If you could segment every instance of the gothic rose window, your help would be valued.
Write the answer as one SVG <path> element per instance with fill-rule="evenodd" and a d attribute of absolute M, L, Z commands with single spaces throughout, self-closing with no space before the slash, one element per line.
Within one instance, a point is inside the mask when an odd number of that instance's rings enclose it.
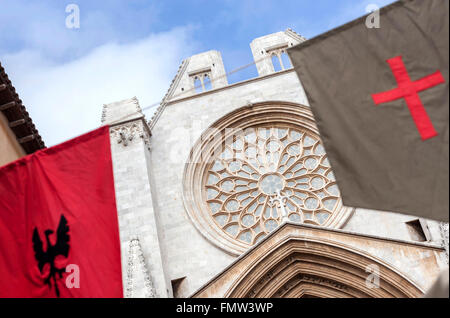
<path fill-rule="evenodd" d="M 221 152 L 210 166 L 207 179 L 204 185 L 206 200 L 211 216 L 220 228 L 233 238 L 248 244 L 255 244 L 277 227 L 283 220 L 283 212 L 290 221 L 320 225 L 324 225 L 333 213 L 340 199 L 334 176 L 319 137 L 311 132 L 299 128 L 264 126 L 246 129 L 242 135 L 233 137 L 233 141 L 225 143 Z M 284 199 L 279 199 L 282 195 Z"/>
<path fill-rule="evenodd" d="M 259 242 L 285 222 L 334 228 L 342 227 L 354 209 L 343 207 L 339 191 L 309 107 L 286 102 L 265 102 L 240 108 L 224 116 L 203 132 L 201 137 L 193 147 L 184 171 L 183 182 L 183 199 L 187 214 L 201 234 L 217 246 L 237 256 Z"/>

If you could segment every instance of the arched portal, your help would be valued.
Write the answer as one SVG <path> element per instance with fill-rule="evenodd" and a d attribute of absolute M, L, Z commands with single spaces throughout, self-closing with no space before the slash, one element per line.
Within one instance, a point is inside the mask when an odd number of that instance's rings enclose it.
<path fill-rule="evenodd" d="M 418 297 L 422 295 L 422 291 L 406 278 L 389 265 L 362 252 L 341 244 L 321 239 L 294 237 L 290 237 L 270 249 L 265 255 L 250 266 L 239 276 L 226 294 L 226 297 L 237 298 L 291 298 L 295 297 L 346 298 L 352 297 L 361 298 L 393 298 Z"/>

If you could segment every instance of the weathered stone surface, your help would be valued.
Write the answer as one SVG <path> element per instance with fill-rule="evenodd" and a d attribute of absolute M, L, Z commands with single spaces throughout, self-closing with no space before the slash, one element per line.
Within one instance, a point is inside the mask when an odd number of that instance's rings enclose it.
<path fill-rule="evenodd" d="M 154 289 L 154 296 L 166 297 L 171 295 L 170 283 L 165 275 L 158 231 L 159 227 L 157 223 L 152 195 L 149 171 L 149 156 L 148 143 L 149 133 L 146 122 L 142 118 L 136 98 L 104 106 L 106 122 L 112 122 L 128 113 L 125 111 L 132 112 L 125 123 L 110 127 L 112 155 L 119 225 L 122 255 L 123 284 L 125 293 L 127 295 L 128 278 L 130 274 L 129 263 L 130 253 L 130 242 L 135 239 L 139 239 L 139 248 L 144 260 L 136 267 L 136 271 L 131 273 L 132 277 L 145 277 L 145 271 L 148 271 L 148 276 Z M 151 294 L 145 281 L 134 281 L 133 291 L 128 294 L 142 296 Z M 129 118 L 139 118 L 129 122 Z"/>
<path fill-rule="evenodd" d="M 249 297 L 266 296 L 274 293 L 277 289 L 263 291 L 263 285 L 277 284 L 284 279 L 288 282 L 286 274 L 280 276 L 278 272 L 284 268 L 289 268 L 290 273 L 307 277 L 301 277 L 304 281 L 312 281 L 306 278 L 311 275 L 315 286 L 334 283 L 333 290 L 338 290 L 341 294 L 333 294 L 329 296 L 343 297 L 347 294 L 358 297 L 406 297 L 398 294 L 399 291 L 407 293 L 407 297 L 418 297 L 433 284 L 434 280 L 440 272 L 442 247 L 357 234 L 340 230 L 326 229 L 318 227 L 287 223 L 275 231 L 257 246 L 254 247 L 194 294 L 194 297 L 240 297 L 244 294 Z M 375 269 L 380 281 L 379 287 L 372 286 L 366 289 L 366 278 Z M 341 277 L 359 267 L 359 277 L 344 279 Z M 281 284 L 286 292 L 292 287 Z M 359 283 L 362 287 L 350 291 Z M 297 266 L 288 266 L 296 262 Z M 345 272 L 338 272 L 346 267 Z M 339 271 L 333 274 L 334 269 Z"/>
<path fill-rule="evenodd" d="M 275 73 L 269 64 L 256 64 L 260 77 L 228 86 L 220 53 L 210 51 L 187 59 L 182 65 L 154 120 L 149 124 L 152 128 L 151 137 L 136 98 L 104 106 L 103 122 L 120 124 L 111 128 L 111 142 L 122 249 L 124 281 L 126 287 L 128 249 L 133 238 L 138 237 L 149 275 L 156 295 L 162 297 L 172 297 L 171 281 L 186 277 L 182 282 L 178 291 L 178 296 L 188 296 L 222 271 L 236 259 L 214 245 L 198 232 L 186 212 L 183 202 L 182 188 L 183 174 L 192 147 L 206 129 L 225 115 L 241 107 L 254 103 L 269 101 L 284 101 L 308 106 L 306 95 L 298 78 L 291 68 Z M 405 223 L 412 220 L 410 216 L 357 209 L 342 229 L 356 233 L 375 235 L 381 238 L 368 240 L 363 236 L 339 234 L 333 235 L 318 231 L 309 231 L 310 236 L 318 235 L 359 249 L 391 265 L 402 272 L 407 278 L 422 288 L 426 288 L 445 264 L 445 251 L 438 248 L 413 248 L 409 244 L 393 243 L 389 239 L 412 241 Z M 255 60 L 260 60 L 261 51 L 269 53 L 278 46 L 304 41 L 291 30 L 256 39 L 251 45 Z M 213 81 L 211 90 L 200 93 L 193 92 L 193 75 L 209 71 Z M 431 239 L 429 243 L 440 246 L 443 242 L 438 222 L 426 221 Z M 239 271 L 225 274 L 230 280 L 223 281 L 224 286 L 214 286 L 215 291 L 204 295 L 220 295 L 226 286 L 230 286 Z M 145 284 L 137 284 L 136 295 L 145 295 Z M 303 235 L 300 229 L 297 235 Z"/>

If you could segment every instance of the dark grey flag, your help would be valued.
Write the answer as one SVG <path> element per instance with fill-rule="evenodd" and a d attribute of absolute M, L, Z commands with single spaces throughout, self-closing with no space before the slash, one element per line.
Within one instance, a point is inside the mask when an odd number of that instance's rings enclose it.
<path fill-rule="evenodd" d="M 379 16 L 379 28 L 373 28 L 375 20 L 366 25 L 366 16 L 291 48 L 288 53 L 306 92 L 340 189 L 344 204 L 348 206 L 398 212 L 439 220 L 448 221 L 449 215 L 449 63 L 449 0 L 403 0 L 380 9 Z"/>

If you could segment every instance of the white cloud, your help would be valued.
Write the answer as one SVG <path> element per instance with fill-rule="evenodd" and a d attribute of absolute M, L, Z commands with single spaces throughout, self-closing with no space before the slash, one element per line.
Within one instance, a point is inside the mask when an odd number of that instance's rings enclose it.
<path fill-rule="evenodd" d="M 195 45 L 192 41 L 190 27 L 185 27 L 162 33 L 154 34 L 136 42 L 124 44 L 111 43 L 99 46 L 83 57 L 64 64 L 55 64 L 41 55 L 39 51 L 27 50 L 3 56 L 2 62 L 19 94 L 47 145 L 50 146 L 81 134 L 99 126 L 101 117 L 102 105 L 135 96 L 139 99 L 142 108 L 159 101 L 165 93 L 183 58 L 191 55 L 195 50 Z"/>

